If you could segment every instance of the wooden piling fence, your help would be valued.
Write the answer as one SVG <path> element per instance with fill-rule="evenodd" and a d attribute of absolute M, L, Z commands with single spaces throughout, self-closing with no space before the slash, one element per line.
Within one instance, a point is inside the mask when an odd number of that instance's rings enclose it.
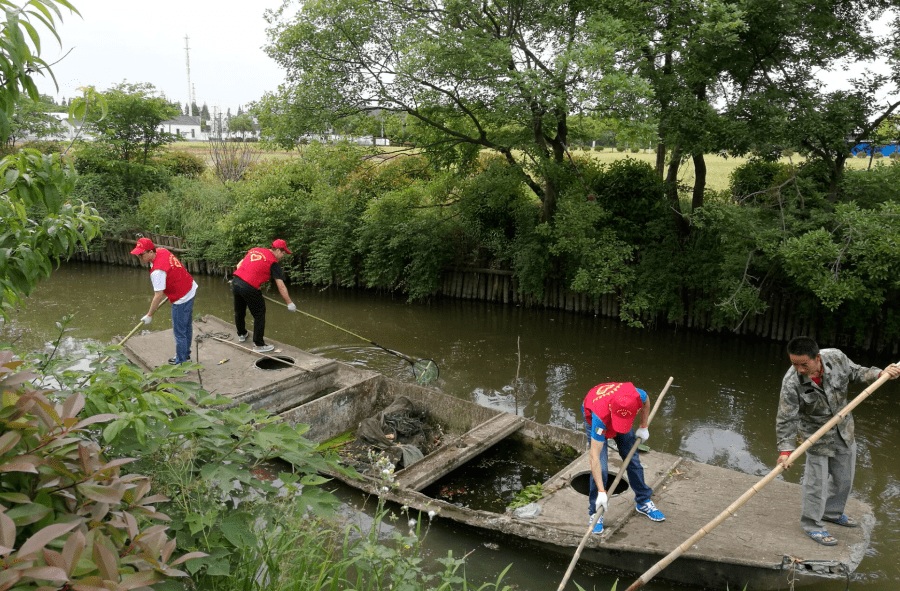
<path fill-rule="evenodd" d="M 596 298 L 583 293 L 570 291 L 565 284 L 556 280 L 547 281 L 541 298 L 520 294 L 518 281 L 511 270 L 480 268 L 456 268 L 446 270 L 435 296 L 484 301 L 530 307 L 541 306 L 580 314 L 619 318 L 619 300 L 615 294 L 604 294 Z M 826 329 L 809 317 L 798 316 L 796 302 L 789 294 L 772 293 L 766 298 L 767 308 L 763 314 L 750 315 L 731 331 L 737 334 L 784 342 L 796 336 L 806 335 L 817 339 L 822 346 L 846 346 L 850 341 L 849 336 L 840 332 L 833 326 Z M 88 253 L 79 250 L 72 259 L 76 260 L 138 267 L 140 263 L 137 256 L 129 254 L 136 242 L 134 238 L 106 235 L 104 249 Z M 166 248 L 178 256 L 190 273 L 223 276 L 229 275 L 234 268 L 209 261 L 192 260 L 184 256 L 190 251 L 181 237 L 149 233 L 142 233 L 158 246 Z M 712 325 L 713 312 L 708 309 L 701 309 L 695 303 L 704 301 L 703 294 L 693 291 L 682 294 L 685 299 L 685 316 L 668 325 L 708 331 Z M 887 341 L 880 326 L 872 325 L 864 339 L 864 348 L 890 352 L 894 356 L 900 352 L 900 340 Z M 664 322 L 645 314 L 641 318 L 643 322 L 665 327 Z"/>

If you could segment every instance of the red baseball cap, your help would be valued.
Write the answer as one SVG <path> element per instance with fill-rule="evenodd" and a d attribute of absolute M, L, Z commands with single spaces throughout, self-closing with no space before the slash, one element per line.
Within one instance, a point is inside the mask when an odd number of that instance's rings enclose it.
<path fill-rule="evenodd" d="M 130 253 L 134 255 L 139 255 L 147 251 L 151 250 L 155 250 L 155 246 L 153 242 L 148 238 L 140 238 L 137 242 L 136 247 Z"/>
<path fill-rule="evenodd" d="M 612 430 L 618 433 L 626 433 L 630 431 L 638 411 L 642 406 L 641 395 L 631 382 L 627 383 L 622 383 L 612 397 L 610 404 Z"/>
<path fill-rule="evenodd" d="M 273 248 L 277 248 L 282 250 L 289 254 L 293 254 L 287 247 L 285 240 L 281 239 L 277 239 L 273 241 L 272 246 Z"/>

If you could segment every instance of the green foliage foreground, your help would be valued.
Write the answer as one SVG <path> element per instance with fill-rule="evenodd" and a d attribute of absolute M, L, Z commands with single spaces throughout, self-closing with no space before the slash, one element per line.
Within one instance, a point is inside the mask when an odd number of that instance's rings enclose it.
<path fill-rule="evenodd" d="M 468 589 L 463 560 L 449 555 L 431 566 L 423 558 L 422 542 L 433 517 L 404 514 L 408 525 L 385 537 L 383 521 L 400 519 L 379 500 L 372 526 L 342 525 L 333 520 L 337 500 L 325 489 L 320 470 L 345 471 L 331 452 L 321 452 L 303 436 L 308 426 L 291 427 L 272 416 L 206 393 L 197 384 L 183 380 L 197 365 L 164 366 L 146 374 L 123 359 L 120 347 L 90 347 L 96 357 L 110 360 L 74 370 L 73 359 L 56 357 L 56 350 L 33 355 L 29 363 L 16 359 L 10 350 L 0 351 L 0 515 L 0 591 L 71 589 L 78 591 L 183 588 L 223 591 L 383 590 Z M 392 486 L 392 465 L 381 457 L 385 486 Z M 482 585 L 479 589 L 500 591 L 503 572 L 494 584 Z M 59 322 L 59 346 L 71 318 Z"/>

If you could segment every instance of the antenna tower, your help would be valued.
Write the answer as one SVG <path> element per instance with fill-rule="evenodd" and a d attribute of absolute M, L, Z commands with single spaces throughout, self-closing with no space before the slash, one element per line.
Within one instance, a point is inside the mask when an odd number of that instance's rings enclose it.
<path fill-rule="evenodd" d="M 188 115 L 192 115 L 191 110 L 195 101 L 194 100 L 192 92 L 192 87 L 190 79 L 190 70 L 189 47 L 188 42 L 189 38 L 186 34 L 185 39 L 186 65 L 187 74 L 188 92 Z"/>

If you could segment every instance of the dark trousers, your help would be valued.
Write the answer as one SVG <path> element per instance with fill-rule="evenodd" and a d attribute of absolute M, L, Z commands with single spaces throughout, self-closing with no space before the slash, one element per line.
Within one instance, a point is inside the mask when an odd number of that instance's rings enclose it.
<path fill-rule="evenodd" d="M 235 325 L 238 336 L 247 333 L 245 322 L 246 311 L 249 307 L 254 322 L 253 341 L 256 346 L 264 346 L 265 317 L 266 311 L 265 301 L 260 289 L 255 288 L 235 275 L 232 280 L 232 287 L 234 302 Z"/>

